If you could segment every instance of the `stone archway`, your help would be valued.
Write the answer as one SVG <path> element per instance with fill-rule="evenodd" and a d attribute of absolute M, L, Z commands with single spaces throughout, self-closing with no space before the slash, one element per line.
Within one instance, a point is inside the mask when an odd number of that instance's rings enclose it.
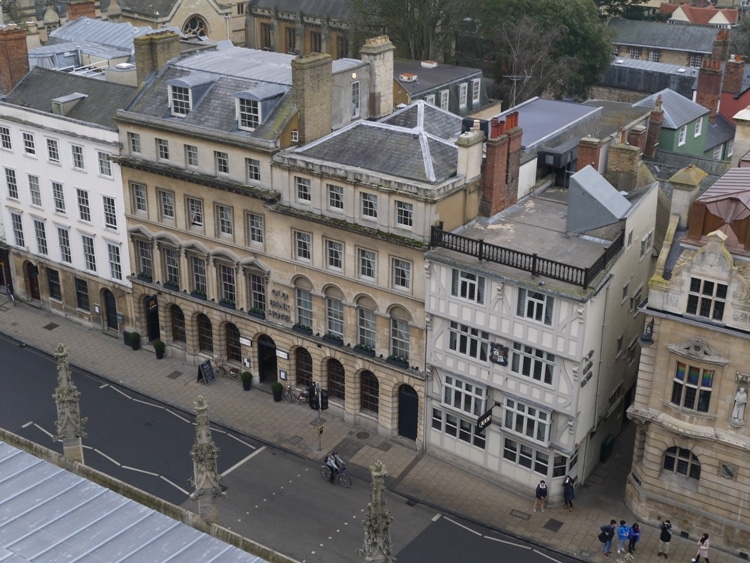
<path fill-rule="evenodd" d="M 276 350 L 276 345 L 272 338 L 265 334 L 259 336 L 257 345 L 258 353 L 258 374 L 260 383 L 270 384 L 278 381 L 278 374 Z"/>

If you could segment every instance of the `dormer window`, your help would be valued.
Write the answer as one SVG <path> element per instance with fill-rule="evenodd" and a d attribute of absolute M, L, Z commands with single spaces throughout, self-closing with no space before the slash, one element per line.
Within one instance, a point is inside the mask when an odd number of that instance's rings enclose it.
<path fill-rule="evenodd" d="M 170 106 L 172 115 L 182 117 L 186 116 L 191 111 L 191 89 L 182 86 L 172 85 L 170 87 Z"/>
<path fill-rule="evenodd" d="M 257 128 L 261 121 L 261 107 L 259 101 L 245 98 L 237 98 L 238 128 L 245 130 L 252 131 Z"/>

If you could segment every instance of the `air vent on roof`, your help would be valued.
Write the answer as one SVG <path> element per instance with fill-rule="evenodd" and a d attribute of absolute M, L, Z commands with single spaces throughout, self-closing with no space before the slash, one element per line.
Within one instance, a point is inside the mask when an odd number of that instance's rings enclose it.
<path fill-rule="evenodd" d="M 409 73 L 404 73 L 399 75 L 399 80 L 400 80 L 404 82 L 415 82 L 418 78 L 417 74 Z"/>
<path fill-rule="evenodd" d="M 623 59 L 617 59 L 616 62 L 616 64 L 624 64 L 625 60 Z"/>
<path fill-rule="evenodd" d="M 135 68 L 135 65 L 132 63 L 119 63 L 114 67 L 121 70 L 127 70 Z"/>
<path fill-rule="evenodd" d="M 421 64 L 422 68 L 426 68 L 430 69 L 435 68 L 438 66 L 438 62 L 431 60 L 426 60 L 421 62 Z"/>
<path fill-rule="evenodd" d="M 686 71 L 686 69 L 681 67 L 682 68 L 678 68 L 677 71 L 679 73 L 685 73 Z"/>

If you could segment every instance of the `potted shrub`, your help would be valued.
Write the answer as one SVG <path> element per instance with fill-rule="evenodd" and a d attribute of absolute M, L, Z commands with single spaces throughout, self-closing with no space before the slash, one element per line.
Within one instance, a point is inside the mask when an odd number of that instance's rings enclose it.
<path fill-rule="evenodd" d="M 207 297 L 205 291 L 204 291 L 197 289 L 195 289 L 190 292 L 192 296 L 205 301 Z"/>
<path fill-rule="evenodd" d="M 251 389 L 252 379 L 252 373 L 248 371 L 243 371 L 241 374 L 241 379 L 244 391 L 248 391 Z"/>
<path fill-rule="evenodd" d="M 312 329 L 310 326 L 299 323 L 295 323 L 297 324 L 293 325 L 293 330 L 296 332 L 309 335 L 312 334 Z"/>
<path fill-rule="evenodd" d="M 229 309 L 235 309 L 235 302 L 229 299 L 225 298 L 221 298 L 219 304 L 220 302 L 220 305 Z"/>
<path fill-rule="evenodd" d="M 371 346 L 366 344 L 358 344 L 354 346 L 355 352 L 367 356 L 374 357 L 375 353 L 375 349 Z"/>
<path fill-rule="evenodd" d="M 157 359 L 163 359 L 165 351 L 165 344 L 164 342 L 160 340 L 155 340 L 153 344 Z"/>
<path fill-rule="evenodd" d="M 323 336 L 323 340 L 329 343 L 339 346 L 343 346 L 343 338 L 336 334 L 329 332 Z"/>
<path fill-rule="evenodd" d="M 274 402 L 281 402 L 282 398 L 283 385 L 277 381 L 272 384 L 271 388 L 273 395 Z"/>
<path fill-rule="evenodd" d="M 265 319 L 265 314 L 264 310 L 256 307 L 253 307 L 248 310 L 248 315 L 251 317 L 259 319 Z"/>
<path fill-rule="evenodd" d="M 130 339 L 130 345 L 131 347 L 134 351 L 139 350 L 141 342 L 141 338 L 140 333 L 136 332 L 131 332 L 129 337 Z"/>
<path fill-rule="evenodd" d="M 400 356 L 393 354 L 386 359 L 387 363 L 391 364 L 398 367 L 404 368 L 408 368 L 409 364 L 408 358 Z"/>

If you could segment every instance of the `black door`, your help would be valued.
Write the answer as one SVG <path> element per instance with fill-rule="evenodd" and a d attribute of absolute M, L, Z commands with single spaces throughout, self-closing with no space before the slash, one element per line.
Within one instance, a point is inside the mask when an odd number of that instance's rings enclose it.
<path fill-rule="evenodd" d="M 258 340 L 258 363 L 259 379 L 260 383 L 272 383 L 277 381 L 277 359 L 275 342 L 268 335 L 261 335 Z"/>
<path fill-rule="evenodd" d="M 399 386 L 399 400 L 398 429 L 399 435 L 411 439 L 416 440 L 417 436 L 419 399 L 417 393 L 411 386 L 405 385 Z"/>
<path fill-rule="evenodd" d="M 151 342 L 160 338 L 158 306 L 157 296 L 147 296 L 144 301 L 146 311 L 147 331 L 148 341 Z"/>
<path fill-rule="evenodd" d="M 106 321 L 106 328 L 116 330 L 118 329 L 117 314 L 116 301 L 112 292 L 106 289 L 104 291 L 104 301 Z"/>
<path fill-rule="evenodd" d="M 38 277 L 39 271 L 38 267 L 30 263 L 26 263 L 26 268 L 27 278 L 29 286 L 29 295 L 31 299 L 40 300 L 40 293 Z"/>

